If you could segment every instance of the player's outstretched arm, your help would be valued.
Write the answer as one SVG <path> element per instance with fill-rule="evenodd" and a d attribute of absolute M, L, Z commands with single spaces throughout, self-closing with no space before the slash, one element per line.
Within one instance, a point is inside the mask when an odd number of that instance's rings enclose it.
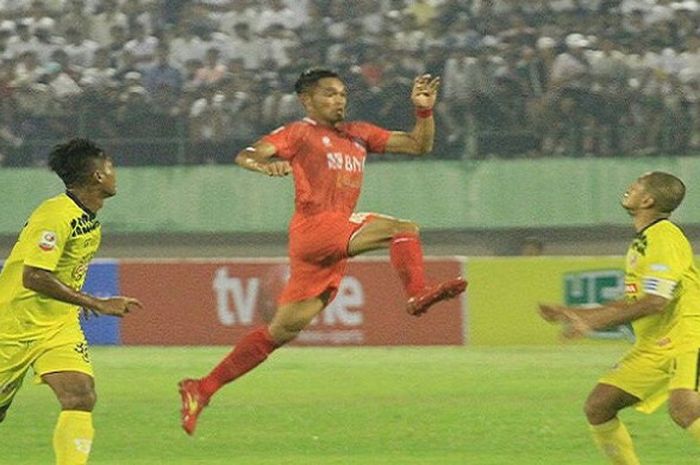
<path fill-rule="evenodd" d="M 415 155 L 421 155 L 429 153 L 433 147 L 435 132 L 435 125 L 433 113 L 441 78 L 426 74 L 415 78 L 411 95 L 411 99 L 416 111 L 416 124 L 411 132 L 394 131 L 388 139 L 385 151 L 389 153 L 399 153 Z"/>
<path fill-rule="evenodd" d="M 663 312 L 670 300 L 660 296 L 646 293 L 643 297 L 633 302 L 619 301 L 611 302 L 597 308 L 577 308 L 545 304 L 539 304 L 539 310 L 540 316 L 547 321 L 555 323 L 561 323 L 564 327 L 564 336 L 572 338 L 584 336 L 591 331 L 631 322 L 643 317 Z"/>
<path fill-rule="evenodd" d="M 270 176 L 286 176 L 292 172 L 291 166 L 289 162 L 282 160 L 274 160 L 273 158 L 276 154 L 276 147 L 270 143 L 260 141 L 238 153 L 235 158 L 235 163 L 246 169 L 264 174 Z"/>
<path fill-rule="evenodd" d="M 118 296 L 106 298 L 99 298 L 83 292 L 77 291 L 63 283 L 50 271 L 43 269 L 25 265 L 23 271 L 23 286 L 36 292 L 56 300 L 80 306 L 96 313 L 121 317 L 135 308 L 141 308 L 144 306 L 136 299 L 122 296 Z"/>

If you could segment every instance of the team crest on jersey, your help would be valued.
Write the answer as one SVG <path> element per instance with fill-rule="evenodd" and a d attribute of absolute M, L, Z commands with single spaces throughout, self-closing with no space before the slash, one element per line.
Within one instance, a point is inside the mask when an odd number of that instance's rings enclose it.
<path fill-rule="evenodd" d="M 52 231 L 43 231 L 41 234 L 40 240 L 38 244 L 39 248 L 44 251 L 51 251 L 56 248 L 57 238 L 56 233 Z"/>
<path fill-rule="evenodd" d="M 331 147 L 332 145 L 330 138 L 327 136 L 323 136 L 321 140 L 322 144 L 326 147 Z"/>

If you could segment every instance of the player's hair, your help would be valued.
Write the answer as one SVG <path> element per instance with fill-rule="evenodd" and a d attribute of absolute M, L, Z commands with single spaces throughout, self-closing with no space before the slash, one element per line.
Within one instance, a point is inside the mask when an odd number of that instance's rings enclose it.
<path fill-rule="evenodd" d="M 94 169 L 94 161 L 97 159 L 106 159 L 107 157 L 103 150 L 90 140 L 82 138 L 74 138 L 65 143 L 56 145 L 50 153 L 48 162 L 50 169 L 56 173 L 68 188 L 87 184 L 88 180 Z"/>
<path fill-rule="evenodd" d="M 324 68 L 313 68 L 305 70 L 301 73 L 294 86 L 295 91 L 298 95 L 306 92 L 317 84 L 320 79 L 329 78 L 336 78 L 341 79 L 339 74 L 332 70 Z"/>
<path fill-rule="evenodd" d="M 647 191 L 654 199 L 657 210 L 662 213 L 671 213 L 680 205 L 685 195 L 686 188 L 683 182 L 677 177 L 668 173 L 662 172 L 650 172 L 642 176 L 642 181 Z"/>

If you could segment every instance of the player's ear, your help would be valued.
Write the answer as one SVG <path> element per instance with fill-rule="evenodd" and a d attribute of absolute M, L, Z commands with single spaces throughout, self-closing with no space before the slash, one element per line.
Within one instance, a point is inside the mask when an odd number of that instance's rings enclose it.
<path fill-rule="evenodd" d="M 656 202 L 653 196 L 647 193 L 643 198 L 641 204 L 642 207 L 648 209 L 652 208 L 655 206 Z"/>
<path fill-rule="evenodd" d="M 308 92 L 303 92 L 297 95 L 301 104 L 304 108 L 305 109 L 307 109 L 310 101 L 310 96 Z"/>

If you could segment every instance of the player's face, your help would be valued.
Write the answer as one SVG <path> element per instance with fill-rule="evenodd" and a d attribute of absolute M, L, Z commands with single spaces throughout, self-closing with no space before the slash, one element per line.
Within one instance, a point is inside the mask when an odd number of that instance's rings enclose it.
<path fill-rule="evenodd" d="M 111 197 L 115 195 L 117 191 L 116 186 L 116 170 L 111 159 L 107 158 L 102 160 L 98 161 L 96 171 L 96 177 L 100 185 L 102 192 L 105 197 Z"/>
<path fill-rule="evenodd" d="M 317 120 L 322 123 L 335 124 L 344 120 L 346 111 L 347 99 L 346 89 L 342 81 L 336 78 L 323 78 L 318 81 L 315 87 L 312 88 L 306 100 L 306 107 L 310 117 Z"/>
<path fill-rule="evenodd" d="M 643 207 L 643 205 L 649 197 L 643 182 L 643 178 L 639 178 L 627 188 L 622 197 L 621 205 L 631 214 Z"/>

